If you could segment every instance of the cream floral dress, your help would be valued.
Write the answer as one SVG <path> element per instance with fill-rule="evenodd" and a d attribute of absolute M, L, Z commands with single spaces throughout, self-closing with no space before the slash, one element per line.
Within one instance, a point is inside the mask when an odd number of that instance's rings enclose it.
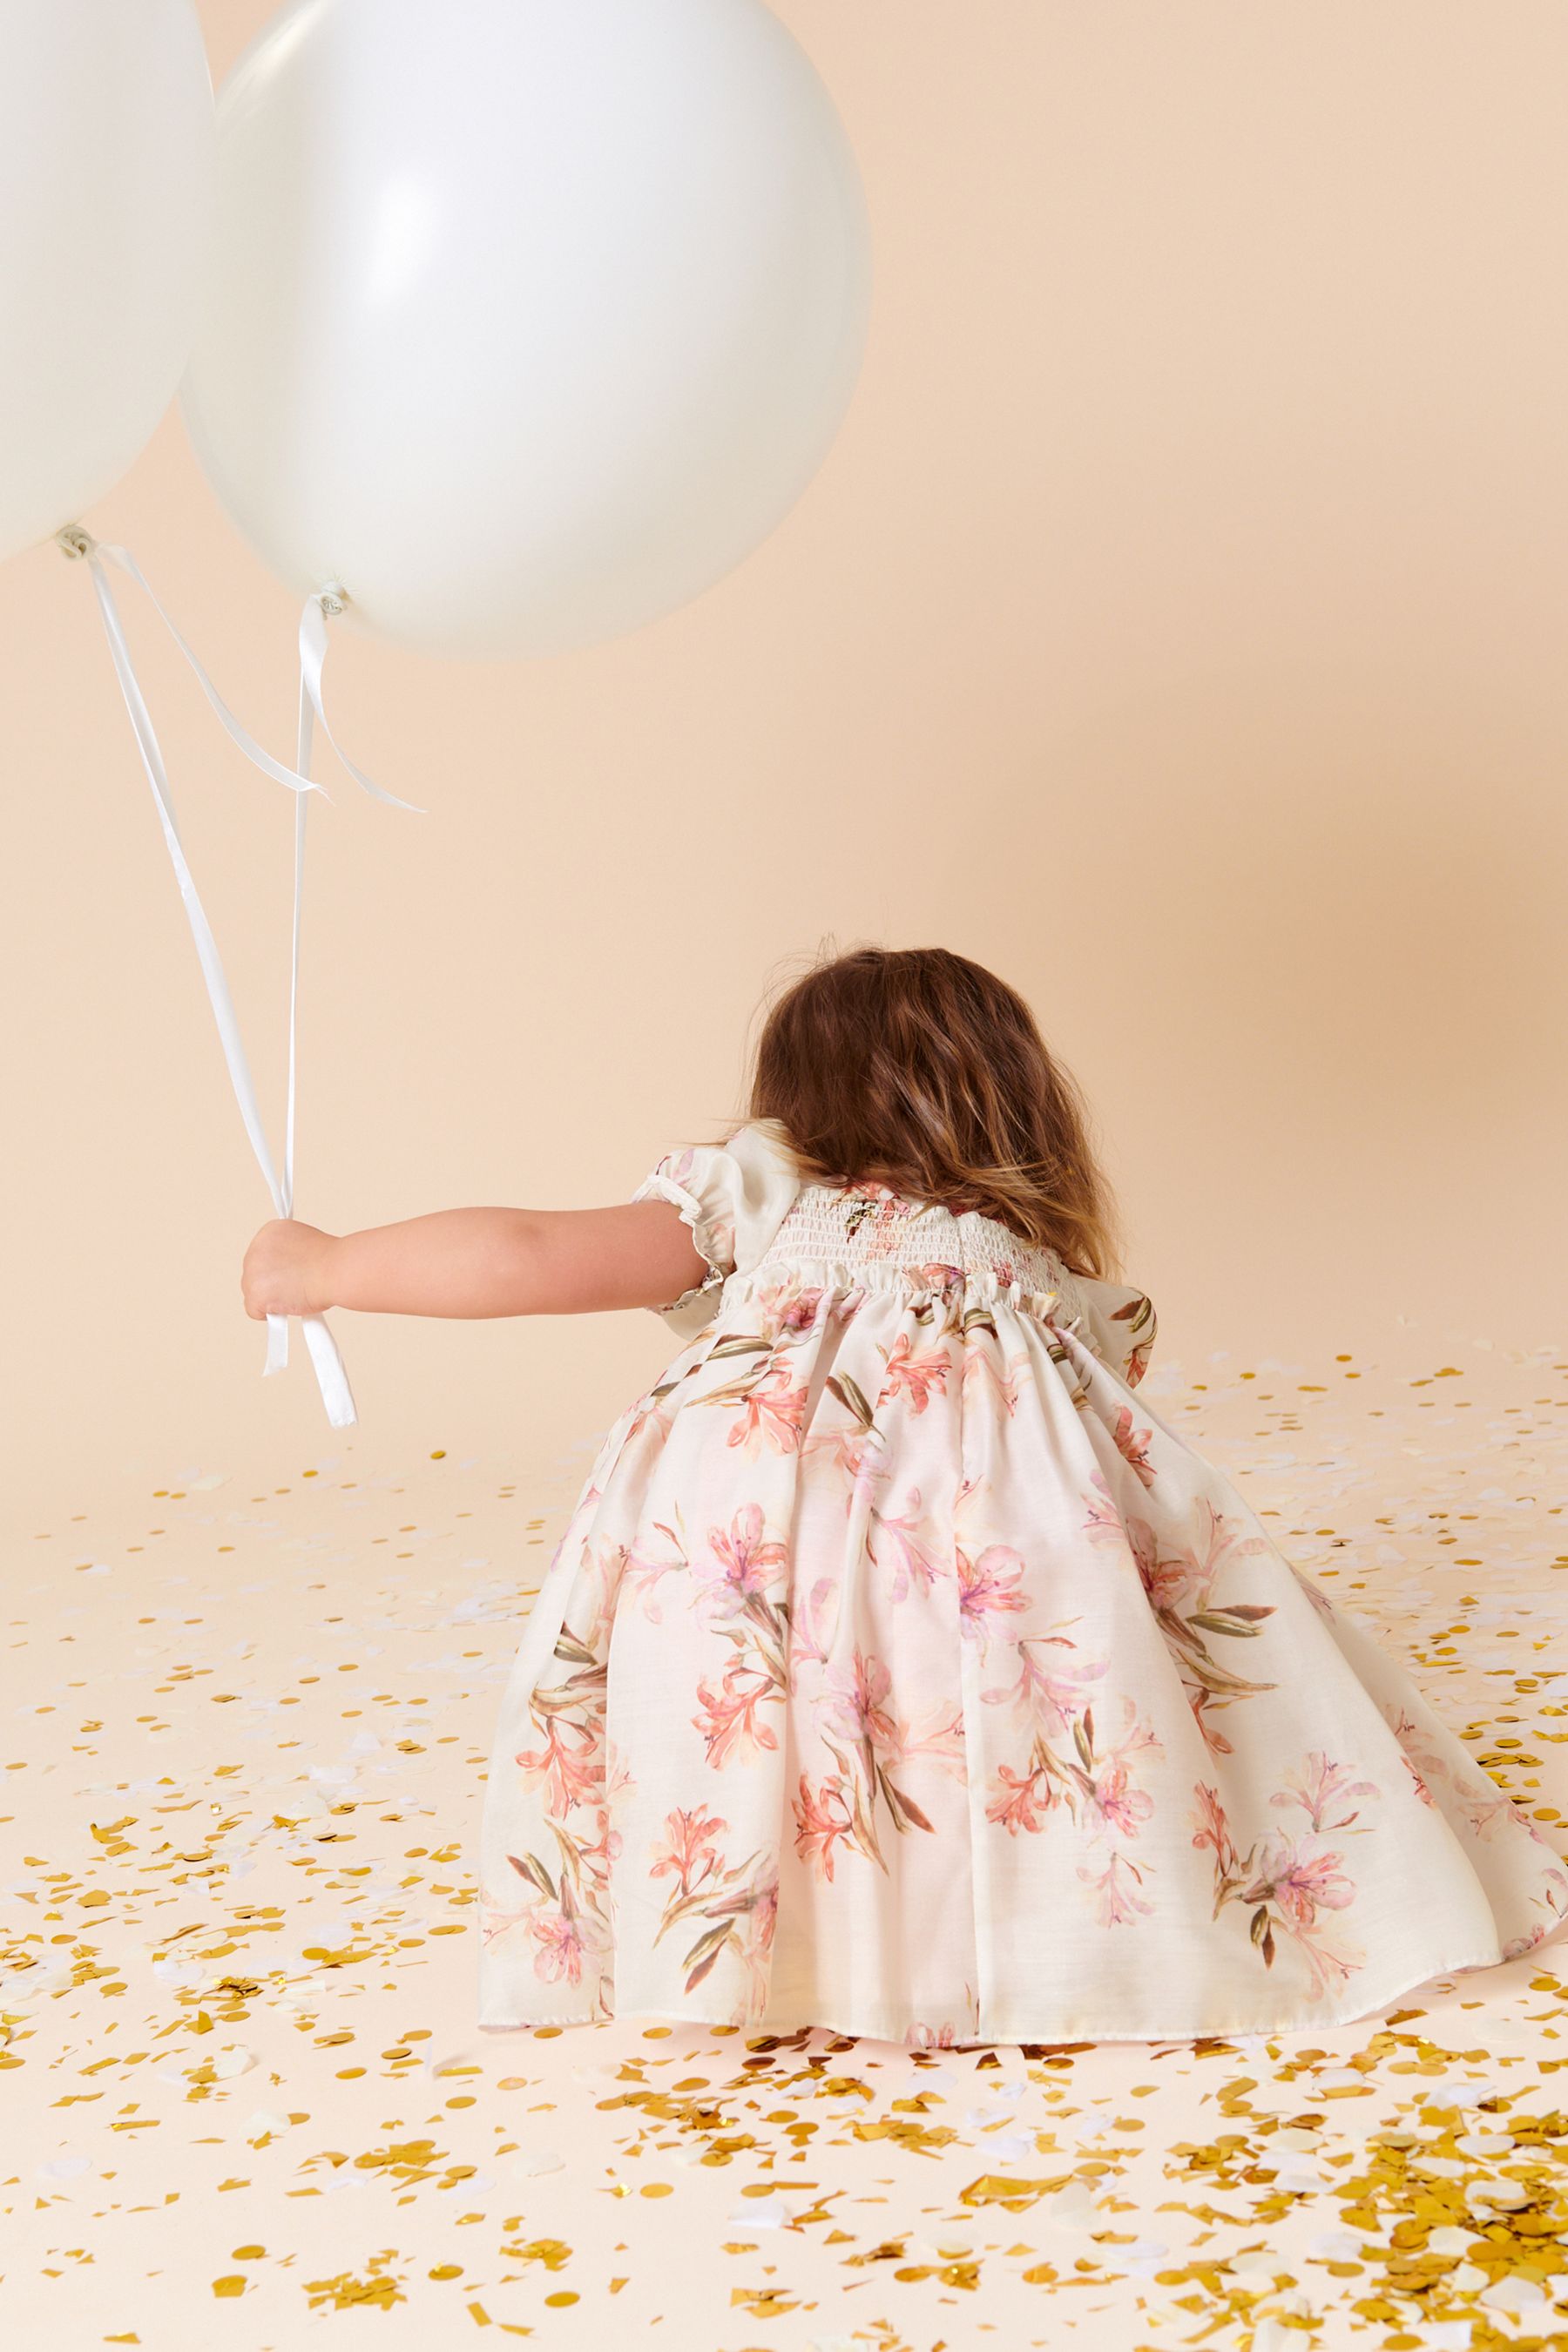
<path fill-rule="evenodd" d="M 673 1152 L 638 1191 L 678 1206 L 712 1274 L 664 1314 L 684 1344 L 660 1380 L 609 1432 L 528 1622 L 500 1714 L 482 1823 L 480 2022 L 500 2028 L 636 2014 L 788 2030 L 808 2022 L 914 2044 L 1172 2038 L 1321 2027 L 1366 2015 L 1437 1972 L 1480 1968 L 1530 1950 L 1568 1914 L 1564 1865 L 1373 1638 L 1282 1556 L 1240 1495 L 1135 1394 L 1155 1329 L 1140 1291 L 1077 1276 L 995 1223 L 863 1186 L 801 1185 L 777 1129 L 758 1122 L 719 1147 Z"/>

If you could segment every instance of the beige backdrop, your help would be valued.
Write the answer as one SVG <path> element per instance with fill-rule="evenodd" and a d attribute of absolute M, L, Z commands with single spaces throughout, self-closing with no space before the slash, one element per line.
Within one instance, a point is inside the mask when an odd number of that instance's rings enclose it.
<path fill-rule="evenodd" d="M 1526 1349 L 1561 1337 L 1568 598 L 1568 22 L 1555 0 L 1322 0 L 1307 6 L 1044 5 L 1044 0 L 787 0 L 782 9 L 835 90 L 860 154 L 874 216 L 878 294 L 864 382 L 826 471 L 773 541 L 698 604 L 627 641 L 536 667 L 438 666 L 342 635 L 332 661 L 342 735 L 364 765 L 431 814 L 402 817 L 342 789 L 313 825 L 300 1139 L 300 1213 L 342 1226 L 467 1200 L 567 1205 L 622 1198 L 669 1140 L 710 1130 L 734 1103 L 750 1009 L 771 971 L 822 939 L 950 943 L 1018 982 L 1091 1094 L 1127 1217 L 1129 1270 L 1156 1294 L 1169 1357 L 1383 1349 L 1458 1329 Z M 8 1491 L 14 1502 L 244 1460 L 288 1471 L 336 1452 L 303 1368 L 266 1387 L 235 1288 L 241 1246 L 267 1206 L 232 1106 L 171 877 L 81 572 L 44 548 L 0 573 L 5 847 Z M 635 1318 L 484 1328 L 340 1319 L 371 1466 L 439 1444 L 534 1465 L 590 1437 L 660 1357 L 660 1327 Z M 268 1098 L 280 1100 L 289 830 L 287 798 L 227 754 L 189 678 L 138 613 L 132 624 Z M 132 543 L 240 710 L 279 749 L 291 740 L 293 608 L 216 508 L 173 419 L 91 526 Z M 269 0 L 203 0 L 216 76 L 267 17 Z"/>

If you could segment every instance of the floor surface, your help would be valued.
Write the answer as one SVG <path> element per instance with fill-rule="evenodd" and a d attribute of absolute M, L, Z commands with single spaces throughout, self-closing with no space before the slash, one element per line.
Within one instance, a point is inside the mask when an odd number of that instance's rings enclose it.
<path fill-rule="evenodd" d="M 819 2033 L 783 2042 L 639 2023 L 500 2037 L 474 2028 L 474 1853 L 491 1718 L 526 1605 L 591 1450 L 524 1490 L 433 1446 L 399 1478 L 359 1478 L 352 1451 L 263 1484 L 233 1464 L 171 1467 L 166 1490 L 73 1498 L 8 1548 L 0 1853 L 7 1969 L 0 2009 L 0 2338 L 21 2352 L 135 2344 L 155 2352 L 285 2352 L 320 2338 L 433 2351 L 514 2336 L 586 2352 L 647 2343 L 691 2352 L 943 2352 L 972 2346 L 1380 2347 L 1568 2345 L 1568 1941 L 1483 1974 L 1432 1980 L 1374 2018 L 1320 2037 L 921 2054 Z M 1398 1373 L 1368 1363 L 1155 1365 L 1147 1391 L 1247 1492 L 1291 1556 L 1375 1628 L 1503 1785 L 1568 1851 L 1568 1364 L 1472 1346 Z"/>

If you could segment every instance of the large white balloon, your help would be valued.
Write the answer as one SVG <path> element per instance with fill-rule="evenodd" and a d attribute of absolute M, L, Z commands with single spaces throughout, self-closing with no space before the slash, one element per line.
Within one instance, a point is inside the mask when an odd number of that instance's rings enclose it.
<path fill-rule="evenodd" d="M 779 522 L 817 468 L 841 420 L 859 366 L 868 303 L 868 239 L 860 181 L 840 121 L 814 68 L 762 0 L 292 0 L 266 28 L 219 94 L 219 264 L 181 396 L 195 448 L 220 497 L 261 556 L 299 592 L 341 581 L 359 618 L 392 637 L 434 652 L 534 654 L 613 635 L 678 606 L 725 573 Z"/>
<path fill-rule="evenodd" d="M 188 353 L 210 221 L 214 141 L 212 90 L 193 0 L 0 0 L 0 560 L 53 534 L 107 492 L 141 451 L 174 392 Z"/>

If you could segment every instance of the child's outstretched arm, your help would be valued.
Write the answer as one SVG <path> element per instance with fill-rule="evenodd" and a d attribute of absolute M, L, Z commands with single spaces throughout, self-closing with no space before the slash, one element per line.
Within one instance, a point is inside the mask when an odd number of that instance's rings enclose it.
<path fill-rule="evenodd" d="M 361 1311 L 476 1318 L 538 1313 L 567 1313 L 668 1305 L 710 1272 L 679 1212 L 668 1201 L 646 1201 L 596 1210 L 542 1212 L 506 1208 L 457 1208 L 337 1237 L 296 1221 L 273 1221 L 259 1228 L 246 1255 L 240 1285 L 247 1315 L 314 1315 L 334 1307 Z"/>

